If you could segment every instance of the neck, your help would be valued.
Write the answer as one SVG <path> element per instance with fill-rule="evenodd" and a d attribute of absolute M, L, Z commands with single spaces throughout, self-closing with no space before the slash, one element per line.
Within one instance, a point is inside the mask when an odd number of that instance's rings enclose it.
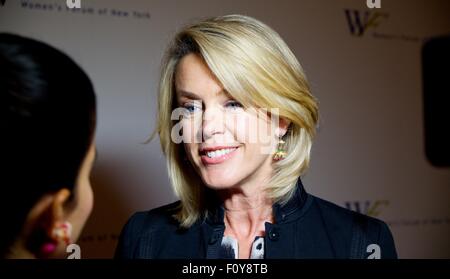
<path fill-rule="evenodd" d="M 265 164 L 254 173 L 252 175 L 241 181 L 237 184 L 227 189 L 221 190 L 218 192 L 219 196 L 223 203 L 226 210 L 235 212 L 236 211 L 245 211 L 250 212 L 256 209 L 260 209 L 263 207 L 272 207 L 272 201 L 267 197 L 266 190 L 266 186 L 268 183 L 273 172 L 272 166 Z"/>
<path fill-rule="evenodd" d="M 249 187 L 244 190 L 240 188 L 224 191 L 221 196 L 225 210 L 224 221 L 226 225 L 226 234 L 238 238 L 248 238 L 252 239 L 256 236 L 263 236 L 265 229 L 265 222 L 273 222 L 272 201 L 267 196 L 263 187 Z"/>
<path fill-rule="evenodd" d="M 221 195 L 225 210 L 228 212 L 239 213 L 245 212 L 249 213 L 258 211 L 265 208 L 272 208 L 272 202 L 267 196 L 264 190 L 262 188 L 261 190 L 251 191 L 247 191 L 245 192 L 241 191 L 229 190 Z"/>
<path fill-rule="evenodd" d="M 224 221 L 226 226 L 225 234 L 239 238 L 247 238 L 253 240 L 255 236 L 263 236 L 265 229 L 265 222 L 273 222 L 272 201 L 267 195 L 266 188 L 273 172 L 272 165 L 270 160 L 251 175 L 237 185 L 227 189 L 219 191 L 219 196 L 222 200 L 225 211 Z"/>

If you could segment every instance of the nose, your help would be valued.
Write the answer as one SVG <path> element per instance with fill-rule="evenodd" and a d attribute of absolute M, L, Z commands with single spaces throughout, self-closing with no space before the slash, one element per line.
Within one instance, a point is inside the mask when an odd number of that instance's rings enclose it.
<path fill-rule="evenodd" d="M 213 107 L 212 108 L 208 108 L 204 110 L 202 126 L 203 142 L 212 137 L 216 134 L 220 134 L 224 133 L 225 120 L 223 111 L 219 108 Z"/>

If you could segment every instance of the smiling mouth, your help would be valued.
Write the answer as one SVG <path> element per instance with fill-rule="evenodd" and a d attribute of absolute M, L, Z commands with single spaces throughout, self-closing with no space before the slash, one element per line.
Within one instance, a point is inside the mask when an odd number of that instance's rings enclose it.
<path fill-rule="evenodd" d="M 218 164 L 223 162 L 231 158 L 239 147 L 231 147 L 227 148 L 223 148 L 212 150 L 204 150 L 200 152 L 201 158 L 203 163 L 206 164 Z"/>
<path fill-rule="evenodd" d="M 230 148 L 225 148 L 212 151 L 207 151 L 201 152 L 209 158 L 213 158 L 220 157 L 232 152 L 237 149 L 237 147 L 234 147 Z"/>

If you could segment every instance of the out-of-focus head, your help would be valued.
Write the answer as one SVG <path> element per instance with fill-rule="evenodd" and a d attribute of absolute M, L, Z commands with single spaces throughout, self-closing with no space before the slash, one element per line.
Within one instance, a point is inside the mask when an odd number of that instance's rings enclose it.
<path fill-rule="evenodd" d="M 294 192 L 297 179 L 308 167 L 311 147 L 318 119 L 318 108 L 316 100 L 312 95 L 302 67 L 287 45 L 274 30 L 254 18 L 238 15 L 228 15 L 204 20 L 185 27 L 176 35 L 169 48 L 164 61 L 160 83 L 158 127 L 162 148 L 167 158 L 168 169 L 172 184 L 183 204 L 178 217 L 183 226 L 191 226 L 200 216 L 205 216 L 207 200 L 206 189 L 220 190 L 229 189 L 255 179 L 267 185 L 264 189 L 274 201 L 285 202 Z M 273 156 L 280 138 L 286 142 L 286 159 L 274 162 Z"/>
<path fill-rule="evenodd" d="M 2 134 L 1 139 L 3 177 L 0 209 L 2 222 L 0 254 L 4 257 L 58 257 L 62 256 L 69 241 L 76 241 L 92 209 L 93 197 L 89 176 L 95 155 L 94 134 L 96 119 L 96 101 L 93 87 L 89 78 L 75 62 L 62 52 L 42 42 L 10 34 L 2 33 L 0 37 L 0 106 Z"/>

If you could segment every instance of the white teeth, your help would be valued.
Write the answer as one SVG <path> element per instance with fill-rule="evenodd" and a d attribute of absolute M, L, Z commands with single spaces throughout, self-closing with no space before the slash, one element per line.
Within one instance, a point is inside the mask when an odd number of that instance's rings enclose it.
<path fill-rule="evenodd" d="M 206 153 L 206 155 L 210 158 L 219 157 L 229 153 L 235 150 L 237 148 L 231 148 L 227 149 L 222 149 L 209 152 Z"/>

